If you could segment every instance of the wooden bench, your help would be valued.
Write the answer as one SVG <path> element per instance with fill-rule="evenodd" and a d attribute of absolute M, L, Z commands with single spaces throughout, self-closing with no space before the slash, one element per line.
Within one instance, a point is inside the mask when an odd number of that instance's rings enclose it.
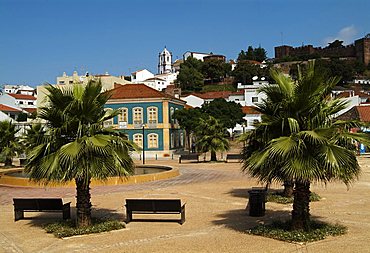
<path fill-rule="evenodd" d="M 241 162 L 242 156 L 242 154 L 228 154 L 227 153 L 225 162 L 228 162 L 228 160 L 239 160 L 237 161 Z"/>
<path fill-rule="evenodd" d="M 126 199 L 126 205 L 125 203 L 126 211 L 126 218 L 127 216 L 126 222 L 128 223 L 134 220 L 132 216 L 135 212 L 135 214 L 181 214 L 181 219 L 177 221 L 182 225 L 185 221 L 185 204 L 181 205 L 181 199 Z"/>
<path fill-rule="evenodd" d="M 63 219 L 70 219 L 70 202 L 63 204 L 62 199 L 60 198 L 13 198 L 14 206 L 14 211 L 15 221 L 19 220 L 24 218 L 24 212 L 63 212 Z"/>
<path fill-rule="evenodd" d="M 197 154 L 183 154 L 185 155 L 180 155 L 179 158 L 179 162 L 180 164 L 182 160 L 197 160 L 195 161 L 199 162 L 199 155 Z"/>

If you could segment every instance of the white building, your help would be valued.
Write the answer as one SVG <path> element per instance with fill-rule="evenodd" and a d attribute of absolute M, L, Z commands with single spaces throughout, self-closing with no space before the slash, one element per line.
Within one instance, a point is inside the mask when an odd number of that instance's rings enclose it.
<path fill-rule="evenodd" d="M 207 56 L 208 56 L 212 55 L 207 53 L 194 52 L 188 51 L 183 54 L 183 59 L 186 60 L 187 58 L 192 57 L 199 60 L 203 61 L 203 58 Z"/>
<path fill-rule="evenodd" d="M 143 81 L 147 80 L 147 79 L 155 77 L 153 76 L 155 75 L 146 69 L 141 69 L 143 70 L 134 71 L 136 72 L 131 73 L 131 82 L 134 83 L 143 83 Z"/>
<path fill-rule="evenodd" d="M 9 95 L 14 98 L 15 98 L 15 105 L 19 107 L 24 109 L 25 108 L 36 108 L 36 104 L 37 98 L 33 96 L 29 95 L 19 94 L 12 94 L 10 93 Z"/>
<path fill-rule="evenodd" d="M 186 101 L 186 104 L 194 108 L 196 107 L 200 107 L 199 108 L 204 104 L 205 100 L 199 96 L 195 94 L 191 94 L 183 97 L 181 97 L 181 100 Z"/>
<path fill-rule="evenodd" d="M 166 47 L 165 47 L 163 51 L 160 54 L 159 52 L 158 70 L 158 74 L 172 73 L 172 53 L 167 50 Z"/>
<path fill-rule="evenodd" d="M 166 80 L 155 76 L 155 77 L 150 78 L 143 81 L 142 83 L 156 90 L 161 91 L 167 87 L 168 85 L 167 81 Z"/>
<path fill-rule="evenodd" d="M 4 92 L 7 93 L 19 94 L 30 95 L 35 95 L 35 88 L 31 87 L 27 85 L 4 85 Z"/>
<path fill-rule="evenodd" d="M 113 89 L 115 83 L 121 84 L 123 85 L 131 82 L 124 79 L 124 76 L 113 76 L 106 72 L 105 74 L 100 74 L 92 75 L 87 72 L 85 73 L 87 74 L 79 76 L 77 71 L 74 71 L 72 75 L 73 76 L 68 76 L 64 71 L 62 76 L 57 77 L 57 84 L 60 85 L 70 85 L 78 83 L 81 83 L 86 84 L 89 80 L 94 79 L 100 79 L 103 87 L 103 90 Z"/>

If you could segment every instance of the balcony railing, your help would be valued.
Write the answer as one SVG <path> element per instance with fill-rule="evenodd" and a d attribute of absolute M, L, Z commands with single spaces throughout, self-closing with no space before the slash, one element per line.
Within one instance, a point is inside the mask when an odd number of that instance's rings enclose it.
<path fill-rule="evenodd" d="M 142 128 L 143 122 L 142 120 L 134 120 L 133 123 L 135 129 L 140 128 Z"/>
<path fill-rule="evenodd" d="M 157 126 L 157 120 L 148 120 L 148 128 L 156 128 Z"/>

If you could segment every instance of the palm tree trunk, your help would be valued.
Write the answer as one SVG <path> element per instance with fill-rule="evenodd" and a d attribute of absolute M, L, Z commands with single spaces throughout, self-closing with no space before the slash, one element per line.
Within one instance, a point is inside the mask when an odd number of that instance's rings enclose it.
<path fill-rule="evenodd" d="M 76 184 L 77 196 L 76 195 L 77 204 L 76 202 L 77 214 L 77 227 L 83 227 L 90 226 L 91 224 L 91 204 L 90 199 L 91 197 L 89 184 L 90 186 L 90 179 L 86 180 L 81 179 L 77 179 L 75 180 Z"/>
<path fill-rule="evenodd" d="M 217 161 L 217 159 L 216 152 L 215 151 L 211 151 L 211 161 Z"/>
<path fill-rule="evenodd" d="M 289 198 L 293 196 L 294 186 L 294 185 L 293 181 L 289 180 L 285 180 L 283 186 L 284 184 L 284 190 L 282 196 L 286 197 L 290 197 Z"/>
<path fill-rule="evenodd" d="M 294 197 L 292 216 L 292 230 L 303 230 L 308 231 L 310 228 L 310 216 L 309 212 L 310 192 L 310 182 L 305 182 L 297 181 L 295 182 Z"/>

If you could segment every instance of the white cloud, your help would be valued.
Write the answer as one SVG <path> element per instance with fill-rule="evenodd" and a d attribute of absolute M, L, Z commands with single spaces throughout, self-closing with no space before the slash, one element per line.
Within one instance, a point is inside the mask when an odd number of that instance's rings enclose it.
<path fill-rule="evenodd" d="M 345 45 L 353 43 L 354 39 L 358 32 L 354 25 L 353 25 L 342 28 L 335 36 L 328 37 L 324 39 L 324 42 L 326 46 L 329 42 L 333 42 L 335 40 L 341 40 L 345 43 L 342 43 Z"/>

